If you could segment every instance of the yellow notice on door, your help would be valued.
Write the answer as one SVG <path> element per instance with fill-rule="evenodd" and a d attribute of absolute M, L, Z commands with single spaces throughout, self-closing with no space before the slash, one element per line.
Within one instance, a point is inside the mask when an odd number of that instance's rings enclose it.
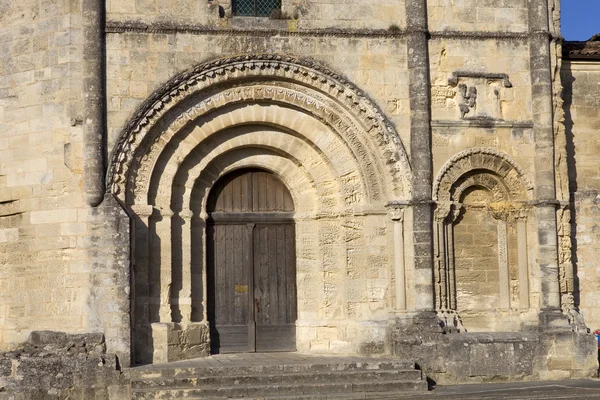
<path fill-rule="evenodd" d="M 246 285 L 236 285 L 235 288 L 235 293 L 247 293 L 248 291 L 248 286 Z"/>

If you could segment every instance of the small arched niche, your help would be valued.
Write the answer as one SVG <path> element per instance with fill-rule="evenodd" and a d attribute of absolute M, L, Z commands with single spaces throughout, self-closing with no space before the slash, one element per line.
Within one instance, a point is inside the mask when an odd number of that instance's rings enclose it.
<path fill-rule="evenodd" d="M 435 271 L 436 307 L 445 320 L 460 330 L 479 331 L 511 331 L 520 329 L 519 315 L 530 308 L 529 272 L 528 267 L 526 221 L 528 212 L 527 203 L 530 188 L 516 163 L 501 153 L 488 149 L 474 149 L 457 155 L 443 167 L 434 187 L 437 206 L 435 214 L 435 245 L 436 266 Z"/>

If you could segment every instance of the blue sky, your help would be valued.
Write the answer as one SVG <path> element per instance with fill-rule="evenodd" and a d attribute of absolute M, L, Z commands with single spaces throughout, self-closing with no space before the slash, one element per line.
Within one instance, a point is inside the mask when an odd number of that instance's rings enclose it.
<path fill-rule="evenodd" d="M 600 32 L 600 0 L 561 0 L 562 24 L 562 33 L 566 40 L 587 40 L 594 35 Z"/>

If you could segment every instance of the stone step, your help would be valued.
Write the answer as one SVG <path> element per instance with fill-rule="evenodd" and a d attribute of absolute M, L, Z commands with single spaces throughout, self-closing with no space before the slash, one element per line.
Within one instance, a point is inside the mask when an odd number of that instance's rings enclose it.
<path fill-rule="evenodd" d="M 142 379 L 175 378 L 209 376 L 255 375 L 262 374 L 293 373 L 334 371 L 371 370 L 398 370 L 396 369 L 409 370 L 414 369 L 415 363 L 403 360 L 377 359 L 370 361 L 345 362 L 331 363 L 333 362 L 321 363 L 317 362 L 311 363 L 284 364 L 239 366 L 240 365 L 224 366 L 204 366 L 200 367 L 190 366 L 180 366 L 165 364 L 161 366 L 157 365 L 146 367 L 138 367 L 130 370 L 131 380 Z"/>
<path fill-rule="evenodd" d="M 412 391 L 405 391 L 403 392 L 364 392 L 342 393 L 315 394 L 299 395 L 268 396 L 236 398 L 226 397 L 202 397 L 203 400 L 288 400 L 366 400 L 364 399 L 373 400 L 411 399 L 415 397 L 415 393 L 421 393 L 421 396 L 429 397 L 429 393 L 424 393 Z M 185 400 L 191 397 L 174 397 L 169 400 Z"/>
<path fill-rule="evenodd" d="M 149 389 L 138 389 L 132 391 L 134 400 L 149 400 L 203 398 L 231 399 L 242 398 L 300 398 L 300 396 L 312 395 L 307 398 L 318 396 L 325 398 L 334 394 L 338 396 L 350 395 L 365 399 L 368 394 L 381 393 L 391 393 L 422 392 L 427 390 L 427 384 L 424 380 L 404 381 L 393 380 L 389 381 L 371 381 L 347 382 L 317 383 L 270 385 L 251 385 L 218 387 L 214 386 L 210 387 L 179 389 L 170 389 L 166 388 L 160 389 L 153 388 Z"/>
<path fill-rule="evenodd" d="M 133 389 L 168 388 L 187 388 L 202 387 L 210 385 L 229 386 L 256 385 L 278 385 L 292 383 L 322 383 L 368 381 L 417 381 L 421 379 L 421 371 L 405 369 L 391 369 L 389 370 L 367 370 L 319 371 L 311 372 L 250 375 L 222 375 L 191 377 L 155 378 L 133 379 L 131 383 Z"/>

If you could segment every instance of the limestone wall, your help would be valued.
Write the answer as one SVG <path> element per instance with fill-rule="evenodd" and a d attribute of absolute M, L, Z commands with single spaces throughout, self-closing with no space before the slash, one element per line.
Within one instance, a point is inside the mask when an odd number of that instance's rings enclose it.
<path fill-rule="evenodd" d="M 86 237 L 88 233 L 88 212 L 83 207 L 82 182 L 82 101 L 81 87 L 82 33 L 79 1 L 61 1 L 43 2 L 27 0 L 18 2 L 4 1 L 0 4 L 0 162 L 0 350 L 24 340 L 29 332 L 36 329 L 52 329 L 70 332 L 86 331 L 86 315 L 89 284 L 86 272 Z"/>
<path fill-rule="evenodd" d="M 435 182 L 447 167 L 461 162 L 455 158 L 465 153 L 465 162 L 470 166 L 451 174 L 457 185 L 447 193 L 462 206 L 443 205 L 443 196 L 439 198 L 437 219 L 440 224 L 435 239 L 436 257 L 440 270 L 434 277 L 439 308 L 449 307 L 459 310 L 466 331 L 518 331 L 522 321 L 535 317 L 534 309 L 540 307 L 540 289 L 539 271 L 536 265 L 537 240 L 534 215 L 530 210 L 525 212 L 520 239 L 517 232 L 516 214 L 510 208 L 520 208 L 531 198 L 531 194 L 511 198 L 512 206 L 504 205 L 506 214 L 501 217 L 491 209 L 512 196 L 505 196 L 499 204 L 500 191 L 484 175 L 489 171 L 498 171 L 495 166 L 499 161 L 482 162 L 479 155 L 466 155 L 473 150 L 495 153 L 500 158 L 510 159 L 516 169 L 521 170 L 519 180 L 526 185 L 535 185 L 535 150 L 529 46 L 527 39 L 506 36 L 501 38 L 462 38 L 449 36 L 432 39 L 429 43 L 431 94 L 433 172 Z M 479 191 L 479 206 L 470 206 L 468 197 Z M 444 183 L 434 183 L 434 187 L 444 187 Z M 507 178 L 501 178 L 501 186 L 507 183 Z M 467 26 L 454 29 L 470 30 Z M 502 25 L 493 25 L 497 29 L 502 29 Z M 444 275 L 443 266 L 449 264 Z"/>
<path fill-rule="evenodd" d="M 578 301 L 586 323 L 592 329 L 600 328 L 600 297 L 597 292 L 600 281 L 600 270 L 598 266 L 600 235 L 599 207 L 600 201 L 600 173 L 598 157 L 600 153 L 600 115 L 598 111 L 600 106 L 600 94 L 598 90 L 600 83 L 600 64 L 596 61 L 564 61 L 561 73 L 565 94 L 565 123 L 567 138 L 567 155 L 569 162 L 569 175 L 572 205 L 574 205 L 572 231 L 575 235 L 573 243 L 573 251 L 577 274 L 576 287 L 579 290 L 575 297 L 576 305 Z"/>
<path fill-rule="evenodd" d="M 529 33 L 546 30 L 545 1 L 505 0 L 432 0 L 427 2 L 387 0 L 283 0 L 283 14 L 275 18 L 232 17 L 230 0 L 193 1 L 113 0 L 106 1 L 106 152 L 122 151 L 107 162 L 120 176 L 99 208 L 84 207 L 84 169 L 95 163 L 97 173 L 104 174 L 100 155 L 84 165 L 83 125 L 90 126 L 82 105 L 100 93 L 86 77 L 80 1 L 37 2 L 26 0 L 16 5 L 4 2 L 0 7 L 0 71 L 0 350 L 22 341 L 31 330 L 48 328 L 69 332 L 103 331 L 110 351 L 125 356 L 129 351 L 131 289 L 142 314 L 152 307 L 166 323 L 174 307 L 189 308 L 203 301 L 186 290 L 171 290 L 171 263 L 182 262 L 171 254 L 172 216 L 196 226 L 177 242 L 185 244 L 190 266 L 193 240 L 202 252 L 202 200 L 214 178 L 233 168 L 262 166 L 278 173 L 301 205 L 297 224 L 299 299 L 298 347 L 301 351 L 374 353 L 387 351 L 387 321 L 401 302 L 397 275 L 405 267 L 406 310 L 430 310 L 434 298 L 439 312 L 456 312 L 456 288 L 467 310 L 477 310 L 482 302 L 491 313 L 476 330 L 512 331 L 536 319 L 538 309 L 559 307 L 554 180 L 550 62 L 554 65 L 547 35 Z M 581 307 L 589 323 L 600 325 L 596 296 L 595 245 L 598 186 L 595 137 L 598 126 L 598 96 L 593 90 L 600 76 L 597 65 L 571 63 L 563 68 L 563 81 L 574 99 L 567 101 L 567 134 L 571 136 L 571 187 L 576 206 L 576 248 Z M 484 205 L 475 219 L 460 206 L 473 187 L 486 190 Z M 187 79 L 184 71 L 217 58 L 222 70 Z M 385 204 L 392 199 L 401 209 L 414 199 L 414 209 L 393 217 Z M 122 206 L 135 217 L 136 248 L 129 249 L 130 220 Z M 550 31 L 556 33 L 558 6 L 553 4 Z M 156 106 L 148 116 L 132 119 L 141 107 Z M 430 224 L 431 200 L 437 201 L 434 225 Z M 117 146 L 123 132 L 133 135 L 130 142 Z M 473 289 L 484 271 L 487 287 Z M 151 320 L 140 321 L 149 339 Z M 171 91 L 150 97 L 166 84 Z M 456 259 L 470 268 L 452 268 Z M 487 227 L 474 236 L 472 226 Z M 131 268 L 137 283 L 129 287 Z"/>
<path fill-rule="evenodd" d="M 505 1 L 491 0 L 431 0 L 427 2 L 429 27 L 433 31 L 483 31 L 488 32 L 492 31 L 507 32 L 526 32 L 528 27 L 528 12 L 526 0 L 509 0 Z"/>
<path fill-rule="evenodd" d="M 178 73 L 206 61 L 247 53 L 252 54 L 273 53 L 291 54 L 297 57 L 310 57 L 342 74 L 372 98 L 394 123 L 407 149 L 409 141 L 408 80 L 406 70 L 406 43 L 403 39 L 382 37 L 364 38 L 314 36 L 306 37 L 288 36 L 254 36 L 236 35 L 133 33 L 112 33 L 107 36 L 107 65 L 108 137 L 109 153 L 127 121 L 142 102 L 163 84 Z"/>
<path fill-rule="evenodd" d="M 282 14 L 274 17 L 256 19 L 251 17 L 232 17 L 232 0 L 195 0 L 172 1 L 167 4 L 159 0 L 109 0 L 106 7 L 109 21 L 116 21 L 163 25 L 181 24 L 200 25 L 210 28 L 233 28 L 265 29 L 281 28 L 294 30 L 319 29 L 325 28 L 378 29 L 400 28 L 405 26 L 404 0 L 377 0 L 366 2 L 359 0 L 330 0 L 326 1 L 316 0 L 282 0 Z"/>

